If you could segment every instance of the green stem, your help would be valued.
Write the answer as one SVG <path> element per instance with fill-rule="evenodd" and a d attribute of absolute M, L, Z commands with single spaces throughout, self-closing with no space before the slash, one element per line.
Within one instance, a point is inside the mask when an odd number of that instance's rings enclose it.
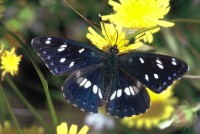
<path fill-rule="evenodd" d="M 6 113 L 7 115 L 6 110 L 7 112 L 6 107 L 3 97 L 3 96 L 4 95 L 0 94 L 0 107 L 2 120 L 5 120 L 6 118 Z"/>
<path fill-rule="evenodd" d="M 184 75 L 184 78 L 191 79 L 199 79 L 200 81 L 200 76 L 187 75 Z"/>
<path fill-rule="evenodd" d="M 58 125 L 58 121 L 55 110 L 53 104 L 53 102 L 52 102 L 48 87 L 48 84 L 43 75 L 41 71 L 32 58 L 29 51 L 26 47 L 26 46 L 20 38 L 11 31 L 8 30 L 8 29 L 4 29 L 19 42 L 25 55 L 27 55 L 30 60 L 32 63 L 40 79 L 45 92 L 46 97 L 50 111 L 54 126 L 57 127 Z"/>
<path fill-rule="evenodd" d="M 9 76 L 6 76 L 5 78 L 8 83 L 19 98 L 23 103 L 32 113 L 36 118 L 43 126 L 49 133 L 52 133 L 51 129 L 50 129 L 43 119 L 40 114 L 38 114 L 36 110 L 34 108 L 22 94 L 19 90 L 15 84 Z"/>
<path fill-rule="evenodd" d="M 162 34 L 163 34 L 165 38 L 164 38 L 167 43 L 168 46 L 171 52 L 176 55 L 179 55 L 180 51 L 178 47 L 180 45 L 177 45 L 177 42 L 170 29 L 168 28 L 163 28 L 162 30 Z"/>
<path fill-rule="evenodd" d="M 192 45 L 187 45 L 187 46 L 194 56 L 195 56 L 199 59 L 200 59 L 200 55 L 198 51 L 197 52 L 197 48 L 196 50 Z"/>
<path fill-rule="evenodd" d="M 4 94 L 4 90 L 1 84 L 0 85 L 0 92 L 2 95 L 4 99 L 6 105 L 11 116 L 11 117 L 13 120 L 19 134 L 22 134 L 22 132 L 18 122 L 15 116 L 13 111 L 12 110 L 11 106 L 7 97 L 5 93 Z"/>
<path fill-rule="evenodd" d="M 194 19 L 190 19 L 181 18 L 177 19 L 174 19 L 170 21 L 177 23 L 178 22 L 191 23 L 195 23 L 200 24 L 200 20 Z"/>

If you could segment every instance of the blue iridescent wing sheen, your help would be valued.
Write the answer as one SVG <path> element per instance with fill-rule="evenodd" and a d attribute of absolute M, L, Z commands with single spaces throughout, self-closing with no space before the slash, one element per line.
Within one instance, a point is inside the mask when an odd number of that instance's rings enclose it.
<path fill-rule="evenodd" d="M 94 46 L 93 45 L 85 44 L 71 40 L 63 39 L 64 38 L 46 37 L 37 37 L 32 40 L 32 45 L 38 54 L 43 60 L 54 75 L 62 75 L 73 71 L 80 68 L 91 65 L 100 63 L 105 55 L 106 53 L 102 51 Z"/>
<path fill-rule="evenodd" d="M 84 111 L 89 112 L 97 113 L 98 111 L 98 107 L 103 105 L 103 94 L 102 90 L 103 78 L 103 64 L 100 63 L 100 64 L 88 66 L 77 70 L 75 71 L 66 79 L 62 88 L 65 99 L 72 103 L 75 106 Z"/>
<path fill-rule="evenodd" d="M 111 88 L 111 93 L 110 97 L 106 106 L 106 112 L 113 116 L 119 117 L 120 118 L 129 117 L 133 115 L 137 115 L 146 112 L 150 105 L 150 98 L 148 93 L 143 84 L 139 81 L 127 73 L 126 71 L 119 69 L 119 71 L 117 71 L 114 78 L 113 85 Z"/>
<path fill-rule="evenodd" d="M 125 71 L 138 80 L 143 84 L 154 92 L 156 93 L 160 93 L 166 89 L 168 87 L 175 81 L 181 78 L 185 73 L 189 71 L 189 67 L 185 62 L 173 57 L 168 56 L 159 54 L 146 53 L 138 52 L 134 52 L 132 53 L 126 54 L 119 56 L 121 66 Z"/>

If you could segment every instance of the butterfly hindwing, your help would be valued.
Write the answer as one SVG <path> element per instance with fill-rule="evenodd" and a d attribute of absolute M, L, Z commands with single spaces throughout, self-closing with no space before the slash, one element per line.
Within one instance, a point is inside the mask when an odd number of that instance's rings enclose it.
<path fill-rule="evenodd" d="M 64 83 L 63 88 L 63 92 L 66 100 L 70 101 L 73 104 L 80 109 L 81 109 L 87 112 L 92 112 L 97 113 L 98 111 L 98 107 L 101 106 L 102 106 L 103 100 L 102 84 L 103 82 L 103 65 L 99 64 L 97 65 L 92 65 L 75 71 L 68 77 Z"/>
<path fill-rule="evenodd" d="M 123 69 L 125 70 L 131 75 L 137 79 L 147 87 L 151 89 L 152 91 L 156 93 L 160 93 L 173 83 L 175 81 L 181 78 L 189 69 L 188 65 L 184 62 L 176 58 L 164 55 L 147 53 L 134 52 L 134 53 L 125 54 L 120 56 L 119 58 Z"/>
<path fill-rule="evenodd" d="M 102 61 L 102 57 L 104 57 L 105 53 L 94 46 L 85 44 L 71 40 L 61 39 L 63 38 L 47 37 L 37 37 L 32 40 L 32 45 L 34 48 L 44 61 L 48 67 L 54 75 L 60 75 L 65 74 L 76 69 L 78 69 L 87 66 L 100 63 Z"/>
<path fill-rule="evenodd" d="M 146 112 L 146 111 L 149 107 L 150 103 L 150 98 L 148 93 L 145 88 L 145 87 L 141 82 L 137 80 L 133 77 L 129 75 L 125 72 L 123 70 L 119 69 L 116 74 L 114 78 L 113 85 L 111 88 L 111 93 L 110 97 L 106 106 L 106 112 L 114 116 L 121 118 L 125 117 L 129 117 L 133 115 L 137 115 Z"/>

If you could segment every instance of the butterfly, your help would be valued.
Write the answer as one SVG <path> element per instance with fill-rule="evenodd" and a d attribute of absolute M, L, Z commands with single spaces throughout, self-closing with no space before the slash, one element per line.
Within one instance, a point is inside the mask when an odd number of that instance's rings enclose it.
<path fill-rule="evenodd" d="M 156 93 L 161 93 L 174 82 L 182 77 L 189 69 L 188 65 L 183 61 L 176 58 L 164 55 L 142 52 L 132 52 L 119 55 L 119 51 L 116 45 L 112 46 L 109 50 L 109 52 L 105 52 L 97 48 L 95 45 L 85 44 L 79 42 L 67 39 L 52 37 L 37 37 L 32 40 L 32 46 L 45 63 L 46 65 L 54 75 L 59 75 L 70 74 L 65 81 L 62 87 L 63 94 L 66 100 L 67 100 L 80 109 L 86 112 L 98 113 L 98 108 L 106 104 L 106 112 L 111 115 L 121 118 L 140 114 L 146 112 L 150 105 L 150 98 L 146 88 L 148 88 Z"/>

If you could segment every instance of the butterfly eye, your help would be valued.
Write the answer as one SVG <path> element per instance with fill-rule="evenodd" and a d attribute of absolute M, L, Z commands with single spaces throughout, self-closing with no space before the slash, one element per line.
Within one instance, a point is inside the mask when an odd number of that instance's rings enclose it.
<path fill-rule="evenodd" d="M 117 45 L 114 45 L 114 46 L 110 48 L 110 53 L 116 54 L 120 51 L 117 49 Z"/>

